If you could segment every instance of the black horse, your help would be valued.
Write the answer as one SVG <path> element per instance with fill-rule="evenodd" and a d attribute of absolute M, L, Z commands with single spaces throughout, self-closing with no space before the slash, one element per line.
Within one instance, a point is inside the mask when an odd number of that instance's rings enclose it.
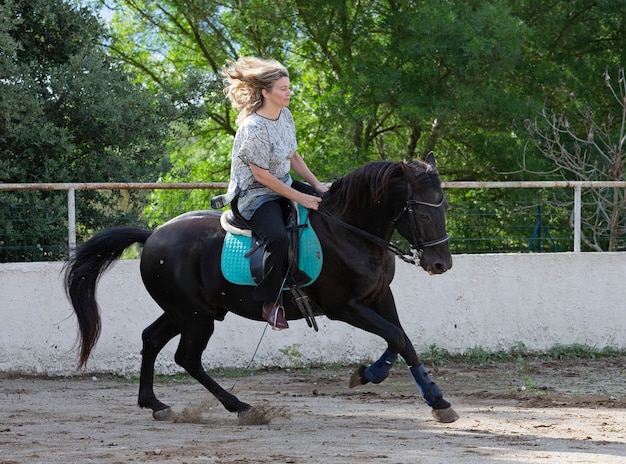
<path fill-rule="evenodd" d="M 393 251 L 403 255 L 389 242 L 395 229 L 412 244 L 414 251 L 412 257 L 429 273 L 440 274 L 451 268 L 452 260 L 445 225 L 446 203 L 432 153 L 425 162 L 376 162 L 365 165 L 333 183 L 324 197 L 319 211 L 310 213 L 310 223 L 320 239 L 323 253 L 323 263 L 320 275 L 310 286 L 300 288 L 313 303 L 316 315 L 325 314 L 329 319 L 342 321 L 384 338 L 389 346 L 381 358 L 367 367 L 362 365 L 352 374 L 350 387 L 369 382 L 380 383 L 386 378 L 398 355 L 404 358 L 421 394 L 439 422 L 451 422 L 459 418 L 419 360 L 415 350 L 400 323 L 390 286 L 395 271 Z M 133 243 L 144 243 L 140 268 L 145 287 L 165 313 L 142 332 L 143 345 L 138 402 L 140 407 L 152 409 L 154 419 L 166 419 L 172 416 L 171 408 L 156 398 L 153 389 L 154 363 L 159 352 L 174 336 L 181 335 L 174 360 L 212 393 L 229 412 L 245 413 L 252 408 L 224 389 L 207 374 L 201 363 L 201 356 L 214 330 L 215 321 L 223 320 L 228 311 L 250 319 L 262 321 L 261 303 L 253 299 L 253 286 L 233 285 L 222 276 L 220 261 L 225 232 L 220 223 L 220 212 L 196 211 L 180 215 L 152 231 L 122 226 L 104 230 L 77 248 L 74 255 L 66 265 L 65 287 L 76 314 L 81 337 L 79 367 L 84 367 L 100 333 L 101 322 L 96 297 L 97 282 L 106 269 Z M 299 319 L 305 316 L 290 298 L 285 298 L 286 319 Z"/>

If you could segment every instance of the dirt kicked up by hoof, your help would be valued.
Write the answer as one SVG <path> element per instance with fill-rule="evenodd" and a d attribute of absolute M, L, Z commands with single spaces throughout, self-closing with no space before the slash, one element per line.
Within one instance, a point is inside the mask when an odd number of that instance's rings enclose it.
<path fill-rule="evenodd" d="M 459 419 L 459 417 L 452 407 L 449 407 L 445 409 L 434 409 L 431 411 L 433 416 L 438 422 L 443 423 L 451 423 Z"/>
<path fill-rule="evenodd" d="M 270 423 L 274 419 L 280 417 L 289 418 L 290 416 L 288 409 L 282 406 L 275 406 L 267 404 L 252 408 L 239 414 L 238 419 L 239 425 L 265 425 Z"/>

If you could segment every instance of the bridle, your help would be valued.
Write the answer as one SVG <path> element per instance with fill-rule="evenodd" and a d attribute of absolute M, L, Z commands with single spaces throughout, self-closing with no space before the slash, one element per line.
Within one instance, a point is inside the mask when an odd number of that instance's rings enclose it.
<path fill-rule="evenodd" d="M 411 219 L 411 227 L 414 238 L 419 250 L 423 250 L 425 248 L 435 246 L 447 242 L 450 238 L 447 233 L 443 236 L 437 239 L 424 242 L 420 242 L 418 238 L 417 227 L 417 223 L 413 213 L 412 205 L 420 205 L 435 208 L 440 208 L 446 204 L 445 197 L 444 197 L 437 203 L 432 203 L 410 199 L 406 201 L 403 210 L 392 220 L 395 226 L 405 213 L 408 214 Z"/>
<path fill-rule="evenodd" d="M 405 250 L 371 233 L 347 223 L 330 213 L 327 209 L 320 205 L 318 212 L 324 216 L 338 223 L 344 227 L 358 233 L 372 242 L 386 248 L 404 261 L 411 264 L 419 265 L 423 252 L 424 248 L 435 246 L 447 242 L 450 238 L 447 232 L 443 237 L 425 242 L 419 242 L 418 235 L 417 223 L 413 213 L 412 205 L 420 205 L 435 208 L 439 208 L 446 204 L 444 196 L 439 203 L 432 203 L 411 199 L 412 190 L 409 184 L 408 189 L 408 198 L 406 201 L 403 209 L 392 221 L 395 227 L 404 214 L 408 214 L 411 219 L 411 229 L 417 248 L 413 248 L 413 252 Z"/>

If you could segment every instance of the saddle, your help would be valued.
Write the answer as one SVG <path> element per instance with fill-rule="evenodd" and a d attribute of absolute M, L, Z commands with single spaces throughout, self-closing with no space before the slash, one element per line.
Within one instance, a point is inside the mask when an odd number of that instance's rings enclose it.
<path fill-rule="evenodd" d="M 231 282 L 240 285 L 255 285 L 263 279 L 263 259 L 265 242 L 251 230 L 247 223 L 235 215 L 231 209 L 222 214 L 220 219 L 222 227 L 227 232 L 223 246 L 221 263 L 223 276 Z M 290 240 L 290 246 L 288 257 L 290 263 L 289 272 L 286 278 L 286 288 L 301 287 L 309 285 L 315 281 L 321 272 L 322 260 L 322 252 L 320 242 L 309 222 L 306 209 L 294 202 L 289 209 L 286 225 Z"/>
<path fill-rule="evenodd" d="M 285 290 L 290 290 L 294 302 L 303 315 L 309 327 L 319 331 L 314 315 L 323 313 L 317 306 L 300 288 L 311 284 L 320 276 L 322 265 L 322 251 L 320 242 L 309 222 L 307 210 L 294 202 L 290 209 L 286 224 L 290 239 L 289 261 L 291 264 L 285 280 L 286 284 Z M 228 210 L 222 214 L 220 220 L 226 234 L 222 251 L 221 264 L 222 273 L 227 280 L 235 284 L 253 286 L 263 278 L 263 265 L 264 243 L 262 239 L 255 234 L 244 221 L 240 220 L 232 211 Z"/>

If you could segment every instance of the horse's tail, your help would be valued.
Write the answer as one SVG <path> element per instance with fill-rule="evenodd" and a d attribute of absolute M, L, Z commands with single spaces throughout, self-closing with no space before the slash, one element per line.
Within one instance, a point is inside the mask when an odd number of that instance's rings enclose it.
<path fill-rule="evenodd" d="M 101 328 L 101 322 L 98 305 L 96 301 L 96 287 L 100 278 L 113 262 L 119 258 L 126 248 L 135 243 L 144 243 L 153 232 L 136 227 L 120 226 L 104 230 L 96 235 L 76 249 L 74 254 L 64 266 L 65 270 L 64 280 L 66 293 L 71 302 L 77 317 L 80 334 L 80 351 L 78 369 L 84 367 L 99 337 Z"/>

